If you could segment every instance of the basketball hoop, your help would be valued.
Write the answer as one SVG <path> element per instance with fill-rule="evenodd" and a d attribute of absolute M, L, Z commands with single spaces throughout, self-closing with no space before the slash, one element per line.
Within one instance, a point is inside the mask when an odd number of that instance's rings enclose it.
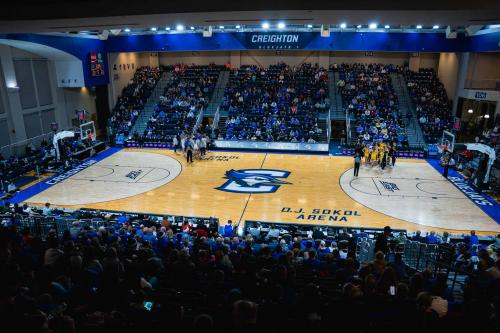
<path fill-rule="evenodd" d="M 446 150 L 448 150 L 448 146 L 446 145 L 437 145 L 438 152 L 441 154 Z"/>

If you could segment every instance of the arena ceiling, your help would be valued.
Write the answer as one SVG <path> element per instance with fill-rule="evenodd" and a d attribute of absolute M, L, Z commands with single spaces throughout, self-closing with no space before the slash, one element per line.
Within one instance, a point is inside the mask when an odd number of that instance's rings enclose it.
<path fill-rule="evenodd" d="M 145 0 L 130 2 L 119 2 L 108 0 L 17 0 L 3 4 L 0 13 L 0 32 L 8 33 L 19 32 L 63 32 L 87 30 L 92 31 L 101 31 L 105 29 L 144 28 L 155 26 L 173 25 L 181 23 L 187 26 L 229 25 L 231 24 L 254 25 L 266 20 L 271 22 L 283 21 L 290 25 L 296 24 L 333 25 L 345 22 L 356 25 L 377 22 L 393 26 L 432 25 L 438 24 L 442 26 L 465 27 L 473 25 L 480 26 L 500 23 L 500 1 L 482 0 L 457 0 L 453 1 L 433 0 L 404 1 L 398 0 L 383 0 L 379 1 L 367 0 L 335 1 L 313 0 L 279 0 L 229 1 L 225 0 L 185 1 L 178 2 Z"/>

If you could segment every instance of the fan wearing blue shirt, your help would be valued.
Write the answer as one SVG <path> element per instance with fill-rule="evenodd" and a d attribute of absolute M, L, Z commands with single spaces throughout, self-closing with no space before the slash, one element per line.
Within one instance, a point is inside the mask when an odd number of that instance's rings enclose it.
<path fill-rule="evenodd" d="M 227 224 L 224 227 L 224 232 L 223 230 L 224 236 L 225 237 L 232 237 L 233 235 L 233 231 L 232 220 L 228 220 Z"/>
<path fill-rule="evenodd" d="M 127 223 L 129 221 L 128 216 L 124 213 L 122 213 L 118 218 L 118 223 L 121 224 Z"/>

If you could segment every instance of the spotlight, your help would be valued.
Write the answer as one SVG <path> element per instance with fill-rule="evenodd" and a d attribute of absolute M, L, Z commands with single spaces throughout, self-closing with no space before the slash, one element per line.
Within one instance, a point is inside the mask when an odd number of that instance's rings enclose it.
<path fill-rule="evenodd" d="M 196 27 L 192 26 L 191 25 L 190 30 L 195 30 L 195 28 Z"/>
<path fill-rule="evenodd" d="M 369 25 L 369 29 L 375 29 L 379 26 L 375 23 L 370 23 Z"/>
<path fill-rule="evenodd" d="M 308 28 L 313 28 L 313 25 L 312 24 L 308 24 L 307 27 Z"/>
<path fill-rule="evenodd" d="M 435 29 L 439 29 L 441 27 L 439 25 L 435 25 L 431 28 Z"/>
<path fill-rule="evenodd" d="M 361 29 L 362 27 L 362 25 L 357 25 L 357 29 Z"/>
<path fill-rule="evenodd" d="M 417 25 L 416 28 L 418 29 L 422 29 L 422 25 Z"/>
<path fill-rule="evenodd" d="M 165 27 L 166 32 L 167 31 L 170 31 L 172 29 L 169 27 Z"/>
<path fill-rule="evenodd" d="M 280 29 L 284 29 L 286 26 L 284 22 L 279 22 L 277 26 L 279 30 Z"/>
<path fill-rule="evenodd" d="M 152 31 L 157 31 L 157 28 L 156 27 L 152 27 L 151 30 Z"/>
<path fill-rule="evenodd" d="M 184 30 L 184 26 L 180 24 L 176 26 L 176 30 L 179 31 L 183 31 Z"/>
<path fill-rule="evenodd" d="M 222 29 L 220 30 L 224 29 L 224 26 L 220 25 L 222 26 L 219 26 L 219 29 Z"/>
<path fill-rule="evenodd" d="M 131 30 L 132 29 L 126 28 L 125 27 L 124 32 L 125 32 L 129 33 Z"/>
<path fill-rule="evenodd" d="M 240 25 L 236 25 L 235 27 L 236 29 L 240 29 L 242 27 Z"/>
<path fill-rule="evenodd" d="M 341 23 L 340 26 L 341 29 L 345 29 L 347 26 L 347 24 L 345 23 Z"/>
<path fill-rule="evenodd" d="M 386 29 L 390 29 L 390 25 L 385 25 L 384 28 Z"/>
<path fill-rule="evenodd" d="M 489 114 L 485 114 L 484 117 L 485 119 L 489 119 L 490 117 L 490 115 Z"/>
<path fill-rule="evenodd" d="M 473 113 L 473 109 L 470 109 L 469 108 L 468 113 L 472 114 Z"/>
<path fill-rule="evenodd" d="M 266 22 L 262 23 L 262 28 L 265 29 L 269 29 L 270 28 L 270 24 Z"/>

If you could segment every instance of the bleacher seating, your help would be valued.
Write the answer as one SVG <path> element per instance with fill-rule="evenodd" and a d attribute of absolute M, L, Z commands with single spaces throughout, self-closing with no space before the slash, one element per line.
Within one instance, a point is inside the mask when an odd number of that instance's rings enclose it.
<path fill-rule="evenodd" d="M 87 210 L 72 212 L 66 223 L 57 215 L 70 213 L 57 209 L 43 211 L 44 216 L 37 217 L 34 207 L 0 207 L 1 271 L 3 324 L 16 326 L 20 331 L 41 332 L 44 325 L 51 325 L 54 333 L 66 333 L 65 325 L 72 325 L 77 332 L 98 331 L 124 332 L 182 326 L 189 332 L 210 331 L 254 331 L 258 329 L 271 332 L 312 328 L 326 330 L 333 328 L 358 332 L 399 332 L 403 329 L 410 332 L 465 331 L 493 332 L 498 322 L 493 304 L 498 304 L 500 265 L 498 257 L 489 254 L 474 234 L 456 243 L 447 234 L 407 237 L 404 232 L 351 230 L 342 229 L 330 234 L 321 227 L 298 226 L 293 229 L 281 228 L 277 225 L 249 224 L 241 237 L 237 227 L 211 228 L 211 220 L 183 219 L 180 225 L 168 218 Z M 500 236 L 489 250 L 499 252 Z M 414 271 L 419 264 L 424 271 Z M 312 229 L 304 234 L 300 228 Z M 453 270 L 458 276 L 446 275 Z"/>
<path fill-rule="evenodd" d="M 326 129 L 318 126 L 318 113 L 327 112 L 329 107 L 328 90 L 328 78 L 327 73 L 324 69 L 308 64 L 304 64 L 293 68 L 281 62 L 264 69 L 256 66 L 245 66 L 231 71 L 229 82 L 226 87 L 224 99 L 221 107 L 222 111 L 229 112 L 225 125 L 219 133 L 219 138 L 227 140 L 275 141 L 294 142 L 326 142 Z"/>
<path fill-rule="evenodd" d="M 119 96 L 114 108 L 108 121 L 108 125 L 114 133 L 123 133 L 128 134 L 131 128 L 137 119 L 138 115 L 142 111 L 147 100 L 159 79 L 160 79 L 161 73 L 159 68 L 152 68 L 148 66 L 144 66 L 137 69 L 133 77 L 127 86 L 123 88 L 121 95 Z"/>
<path fill-rule="evenodd" d="M 190 135 L 195 124 L 198 113 L 208 105 L 220 72 L 224 66 L 210 65 L 203 66 L 199 65 L 188 66 L 180 65 L 176 65 L 173 69 L 172 73 L 174 77 L 171 84 L 167 87 L 162 95 L 154 113 L 149 120 L 144 133 L 140 133 L 142 142 L 171 142 L 173 136 L 183 134 Z"/>
<path fill-rule="evenodd" d="M 427 143 L 438 143 L 442 136 L 442 130 L 451 130 L 452 122 L 452 104 L 448 97 L 444 86 L 439 80 L 434 69 L 422 69 L 417 72 L 409 71 L 405 71 L 405 77 L 411 97 L 417 112 L 418 121 L 422 129 L 423 135 Z"/>
<path fill-rule="evenodd" d="M 358 141 L 366 144 L 383 141 L 386 142 L 395 142 L 400 146 L 407 145 L 407 139 L 404 127 L 404 123 L 398 109 L 398 102 L 392 86 L 389 74 L 395 69 L 392 65 L 370 64 L 341 64 L 334 67 L 339 73 L 339 81 L 338 86 L 342 96 L 343 107 L 355 116 L 355 120 L 352 124 L 352 128 Z"/>

